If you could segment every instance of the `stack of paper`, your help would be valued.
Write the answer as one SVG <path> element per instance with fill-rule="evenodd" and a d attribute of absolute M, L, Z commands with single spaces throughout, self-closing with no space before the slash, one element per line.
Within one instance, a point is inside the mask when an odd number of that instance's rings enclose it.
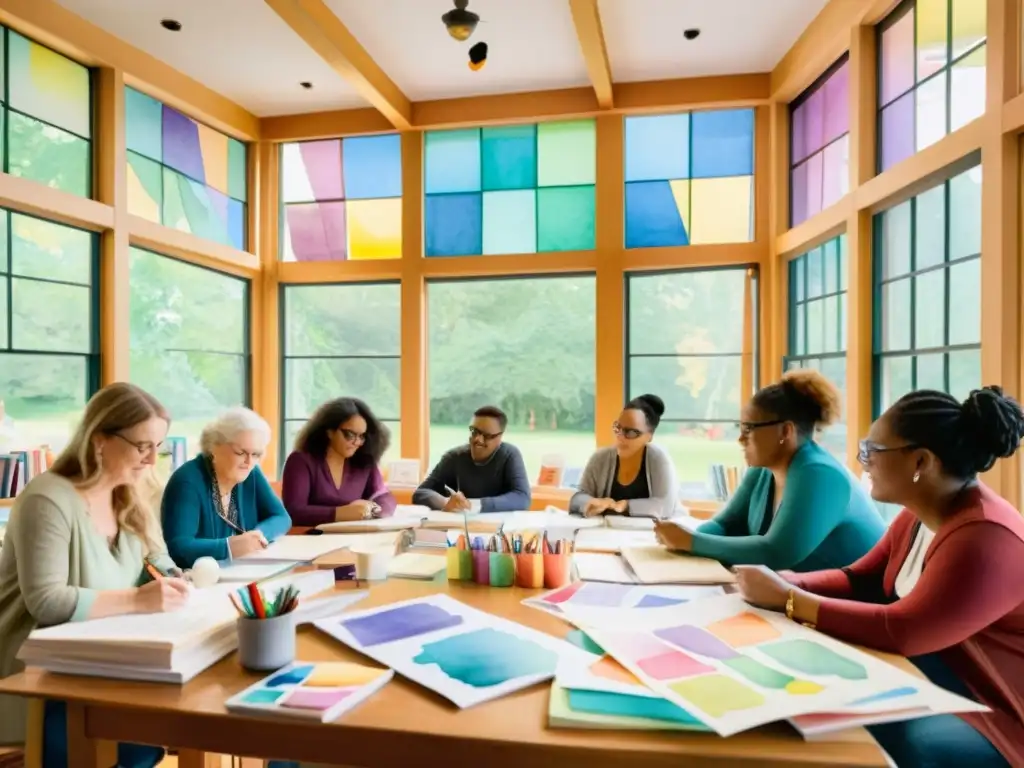
<path fill-rule="evenodd" d="M 327 554 L 343 549 L 366 546 L 381 546 L 394 543 L 397 537 L 396 533 L 385 532 L 359 535 L 295 535 L 282 537 L 270 544 L 267 548 L 256 551 L 239 559 L 246 562 L 257 561 L 296 562 L 310 563 Z"/>
<path fill-rule="evenodd" d="M 397 556 L 389 564 L 388 573 L 389 577 L 424 580 L 432 580 L 441 572 L 446 569 L 446 556 L 408 552 Z"/>
<path fill-rule="evenodd" d="M 630 567 L 640 583 L 648 584 L 671 583 L 710 584 L 722 584 L 735 582 L 735 576 L 719 562 L 715 560 L 673 552 L 659 546 L 628 548 L 622 549 L 622 557 Z"/>
<path fill-rule="evenodd" d="M 27 664 L 66 674 L 161 682 L 184 683 L 233 651 L 237 645 L 236 619 L 238 615 L 228 596 L 239 585 L 225 584 L 194 592 L 188 605 L 178 612 L 126 615 L 65 624 L 34 630 L 22 645 L 18 657 Z M 297 586 L 303 599 L 334 588 L 333 571 L 311 571 L 274 580 L 261 586 L 269 599 L 289 585 Z M 328 598 L 329 608 L 336 613 L 344 609 L 344 602 L 355 602 L 366 594 L 361 592 Z M 321 617 L 323 600 L 313 600 L 299 608 L 310 613 L 308 620 Z M 298 614 L 297 621 L 305 620 Z"/>

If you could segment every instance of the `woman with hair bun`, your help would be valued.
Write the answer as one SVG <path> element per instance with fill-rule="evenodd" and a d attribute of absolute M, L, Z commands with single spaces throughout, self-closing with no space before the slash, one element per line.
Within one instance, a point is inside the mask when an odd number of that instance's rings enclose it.
<path fill-rule="evenodd" d="M 781 380 L 758 391 L 742 412 L 738 436 L 749 468 L 731 500 L 715 518 L 702 525 L 693 533 L 671 523 L 657 526 L 658 539 L 670 549 L 716 559 L 730 565 L 747 564 L 765 565 L 775 570 L 788 569 L 804 571 L 843 567 L 857 560 L 872 548 L 885 532 L 884 522 L 855 477 L 814 440 L 815 431 L 838 420 L 842 401 L 837 388 L 816 370 L 799 370 L 786 373 Z"/>
<path fill-rule="evenodd" d="M 651 442 L 665 409 L 662 399 L 654 395 L 646 394 L 632 399 L 625 407 L 612 427 L 615 437 L 615 445 L 595 452 L 588 462 L 576 492 L 570 501 L 570 512 L 586 516 L 617 514 L 637 517 L 668 518 L 675 514 L 677 505 L 677 485 L 673 464 L 667 453 Z"/>
<path fill-rule="evenodd" d="M 847 568 L 804 574 L 777 574 L 763 568 L 736 568 L 741 596 L 754 605 L 783 612 L 791 619 L 848 642 L 907 656 L 936 684 L 986 705 L 992 712 L 938 715 L 868 728 L 898 766 L 969 766 L 975 768 L 1024 765 L 1024 523 L 1018 510 L 978 481 L 977 475 L 992 468 L 997 459 L 1012 456 L 1024 435 L 1024 414 L 1018 404 L 995 386 L 973 391 L 964 403 L 938 391 L 916 391 L 902 397 L 874 423 L 860 447 L 859 460 L 871 476 L 873 498 L 905 506 L 881 541 L 865 556 Z"/>

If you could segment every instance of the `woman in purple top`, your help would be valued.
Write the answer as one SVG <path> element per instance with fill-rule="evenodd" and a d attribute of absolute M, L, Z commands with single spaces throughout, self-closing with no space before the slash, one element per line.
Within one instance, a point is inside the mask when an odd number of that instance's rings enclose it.
<path fill-rule="evenodd" d="M 374 415 L 364 402 L 355 398 L 339 398 L 323 404 L 309 420 L 296 438 L 294 450 L 287 459 L 282 476 L 282 496 L 284 505 L 296 525 L 311 526 L 338 521 L 350 521 L 392 515 L 397 502 L 386 486 L 378 465 L 390 441 L 389 431 Z"/>

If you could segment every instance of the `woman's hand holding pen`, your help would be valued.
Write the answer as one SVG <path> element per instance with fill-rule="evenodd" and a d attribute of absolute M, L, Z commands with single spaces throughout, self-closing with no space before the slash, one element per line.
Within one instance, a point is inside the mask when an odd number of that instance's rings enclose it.
<path fill-rule="evenodd" d="M 471 505 L 468 499 L 460 492 L 454 492 L 448 499 L 442 511 L 451 512 L 465 512 L 471 510 Z"/>
<path fill-rule="evenodd" d="M 175 611 L 183 607 L 187 603 L 192 588 L 185 579 L 176 578 L 159 578 L 137 588 L 135 594 L 135 613 L 155 613 Z"/>
<path fill-rule="evenodd" d="M 261 531 L 257 530 L 253 530 L 233 536 L 228 539 L 228 543 L 232 559 L 239 558 L 260 550 L 265 549 L 268 545 L 267 539 Z"/>

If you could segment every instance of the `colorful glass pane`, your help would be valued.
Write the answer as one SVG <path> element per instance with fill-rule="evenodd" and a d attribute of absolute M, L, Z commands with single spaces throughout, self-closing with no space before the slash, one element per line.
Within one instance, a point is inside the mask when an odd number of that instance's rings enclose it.
<path fill-rule="evenodd" d="M 287 261 L 368 260 L 401 258 L 402 249 L 402 193 L 401 138 L 395 134 L 284 144 L 281 151 L 281 180 L 282 216 L 281 259 Z"/>
<path fill-rule="evenodd" d="M 948 0 L 916 0 L 916 79 L 919 83 L 941 70 L 948 62 L 947 56 L 948 52 L 947 28 Z"/>
<path fill-rule="evenodd" d="M 7 56 L 8 90 L 6 101 L 10 108 L 88 140 L 91 135 L 90 90 L 90 74 L 87 68 L 50 49 L 31 41 L 12 30 L 8 30 Z"/>
<path fill-rule="evenodd" d="M 129 150 L 127 154 L 128 164 L 126 178 L 128 210 L 129 213 L 160 224 L 163 195 L 162 169 L 160 164 Z"/>
<path fill-rule="evenodd" d="M 91 146 L 89 141 L 76 135 L 10 110 L 7 115 L 7 153 L 8 173 L 87 198 L 91 193 Z"/>
<path fill-rule="evenodd" d="M 986 46 L 982 45 L 959 60 L 950 70 L 950 130 L 954 131 L 985 114 Z"/>
<path fill-rule="evenodd" d="M 427 256 L 524 253 L 593 249 L 595 238 L 594 183 L 596 172 L 596 133 L 593 119 L 533 125 L 494 127 L 480 129 L 428 132 L 425 138 L 425 244 Z M 473 217 L 474 221 L 463 221 L 459 217 Z"/>
<path fill-rule="evenodd" d="M 127 149 L 158 162 L 162 162 L 162 103 L 132 88 L 125 88 L 126 138 Z"/>
<path fill-rule="evenodd" d="M 661 180 L 666 178 L 685 179 L 690 178 L 690 113 L 671 115 L 644 116 L 627 119 L 625 123 L 625 181 L 630 182 Z"/>
<path fill-rule="evenodd" d="M 879 49 L 880 61 L 880 77 L 879 100 L 880 105 L 888 104 L 912 88 L 914 84 L 914 13 L 911 9 L 898 20 L 882 32 Z"/>

